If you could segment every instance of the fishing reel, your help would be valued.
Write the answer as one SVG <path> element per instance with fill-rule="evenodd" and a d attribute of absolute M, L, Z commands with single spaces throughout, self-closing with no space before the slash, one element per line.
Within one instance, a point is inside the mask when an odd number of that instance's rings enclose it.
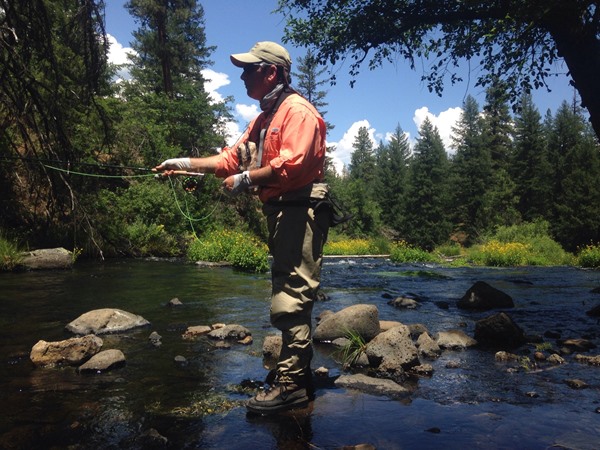
<path fill-rule="evenodd" d="M 204 173 L 199 173 L 183 171 L 173 171 L 172 175 L 158 174 L 154 176 L 159 180 L 163 181 L 174 176 L 181 177 L 180 180 L 182 186 L 185 191 L 189 193 L 194 193 L 198 191 L 201 187 L 203 183 L 204 177 Z"/>

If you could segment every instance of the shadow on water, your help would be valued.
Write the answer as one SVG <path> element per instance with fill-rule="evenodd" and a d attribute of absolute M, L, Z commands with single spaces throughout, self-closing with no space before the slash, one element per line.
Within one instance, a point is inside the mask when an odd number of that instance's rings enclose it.
<path fill-rule="evenodd" d="M 268 323 L 270 276 L 245 274 L 226 268 L 203 268 L 174 260 L 129 260 L 100 263 L 82 262 L 71 271 L 0 273 L 1 300 L 0 305 L 0 405 L 0 449 L 53 448 L 94 449 L 127 448 L 300 449 L 333 449 L 367 442 L 380 449 L 551 448 L 591 449 L 600 447 L 600 369 L 572 361 L 560 366 L 547 365 L 526 369 L 495 362 L 493 350 L 445 351 L 439 359 L 427 361 L 435 369 L 432 377 L 418 379 L 416 390 L 404 400 L 393 400 L 338 388 L 331 381 L 341 373 L 327 346 L 317 345 L 313 367 L 329 367 L 331 379 L 319 381 L 315 401 L 305 409 L 270 417 L 249 416 L 242 404 L 251 394 L 238 388 L 243 380 L 261 380 L 266 375 L 260 351 L 264 337 L 275 332 Z M 456 308 L 456 302 L 475 281 L 483 280 L 513 296 L 516 306 L 508 312 L 528 335 L 542 335 L 549 331 L 563 338 L 585 338 L 600 346 L 599 320 L 584 313 L 600 302 L 600 296 L 589 291 L 600 285 L 600 272 L 565 267 L 500 269 L 397 266 L 383 260 L 327 259 L 323 272 L 323 287 L 328 299 L 315 305 L 315 316 L 326 310 L 336 311 L 359 302 L 378 305 L 380 319 L 423 324 L 431 333 L 460 328 L 472 337 L 476 321 L 492 313 L 465 312 Z M 104 348 L 120 348 L 127 357 L 127 366 L 104 374 L 80 375 L 71 367 L 48 369 L 33 368 L 28 355 L 37 340 L 55 341 L 72 337 L 63 327 L 86 311 L 106 307 L 123 309 L 144 316 L 152 326 L 124 334 L 104 336 Z M 229 349 L 219 349 L 209 339 L 185 340 L 181 336 L 188 326 L 238 322 L 253 331 L 254 343 L 249 346 L 235 344 Z M 387 304 L 389 297 L 409 294 L 419 297 L 421 306 L 414 310 L 399 310 Z M 576 378 L 587 382 L 588 389 L 574 390 L 563 381 Z M 160 334 L 162 345 L 156 348 L 147 339 L 152 330 Z M 175 296 L 184 303 L 180 308 L 169 308 L 166 303 Z M 521 356 L 530 356 L 536 346 L 528 345 L 517 350 Z M 184 356 L 184 363 L 176 362 L 175 356 Z"/>

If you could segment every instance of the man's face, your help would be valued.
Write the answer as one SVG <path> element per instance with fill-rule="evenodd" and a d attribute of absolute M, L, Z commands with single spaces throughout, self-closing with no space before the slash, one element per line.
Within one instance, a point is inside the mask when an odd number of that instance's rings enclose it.
<path fill-rule="evenodd" d="M 244 67 L 240 78 L 244 81 L 248 96 L 256 100 L 260 100 L 274 88 L 277 83 L 276 66 L 265 64 L 249 64 Z"/>

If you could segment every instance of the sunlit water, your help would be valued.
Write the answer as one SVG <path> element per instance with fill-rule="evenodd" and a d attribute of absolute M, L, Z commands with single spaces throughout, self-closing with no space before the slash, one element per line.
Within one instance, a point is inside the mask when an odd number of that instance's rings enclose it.
<path fill-rule="evenodd" d="M 179 261 L 153 260 L 79 262 L 72 271 L 0 273 L 0 407 L 0 448 L 74 448 L 79 449 L 148 448 L 150 442 L 142 437 L 151 428 L 167 439 L 165 448 L 258 449 L 333 449 L 367 442 L 380 449 L 465 449 L 469 448 L 542 449 L 551 448 L 600 449 L 600 368 L 572 362 L 563 366 L 509 372 L 508 365 L 495 362 L 493 350 L 447 351 L 432 363 L 434 376 L 417 380 L 415 391 L 405 400 L 392 400 L 334 387 L 332 380 L 342 372 L 327 346 L 317 346 L 313 368 L 324 366 L 331 370 L 329 380 L 319 382 L 316 399 L 309 409 L 270 418 L 248 416 L 242 402 L 249 397 L 235 388 L 244 380 L 263 380 L 265 373 L 261 352 L 264 335 L 275 333 L 268 323 L 270 276 L 239 273 L 229 268 L 204 268 Z M 374 303 L 379 309 L 380 319 L 424 324 L 431 333 L 460 327 L 472 337 L 476 320 L 491 314 L 466 312 L 456 308 L 456 302 L 474 282 L 482 279 L 512 296 L 516 307 L 508 312 L 528 335 L 542 335 L 549 330 L 560 334 L 563 339 L 585 337 L 600 346 L 600 324 L 584 313 L 600 302 L 600 295 L 590 292 L 600 285 L 600 272 L 567 268 L 520 268 L 516 269 L 448 268 L 391 264 L 384 259 L 353 260 L 327 259 L 323 273 L 323 289 L 329 299 L 315 305 L 315 316 L 325 309 L 336 311 L 357 303 Z M 119 348 L 126 354 L 127 366 L 105 374 L 79 375 L 73 367 L 54 369 L 34 368 L 28 356 L 37 340 L 56 341 L 72 337 L 63 327 L 84 312 L 106 307 L 123 309 L 144 316 L 152 326 L 119 335 L 103 336 L 105 348 Z M 234 344 L 229 350 L 217 349 L 209 339 L 184 340 L 181 336 L 188 326 L 218 323 L 241 323 L 252 331 L 254 342 L 250 347 Z M 410 293 L 421 297 L 421 308 L 401 311 L 387 304 L 388 298 Z M 205 415 L 190 414 L 196 405 L 214 398 L 228 401 L 232 408 Z M 590 387 L 580 390 L 570 389 L 563 380 L 573 378 L 584 380 Z M 162 345 L 154 348 L 147 338 L 153 330 L 162 336 Z M 177 296 L 184 306 L 170 309 L 166 303 Z M 175 356 L 185 356 L 187 364 L 176 364 Z M 445 368 L 448 362 L 458 362 L 459 368 Z M 521 353 L 535 348 L 531 345 L 518 349 Z"/>

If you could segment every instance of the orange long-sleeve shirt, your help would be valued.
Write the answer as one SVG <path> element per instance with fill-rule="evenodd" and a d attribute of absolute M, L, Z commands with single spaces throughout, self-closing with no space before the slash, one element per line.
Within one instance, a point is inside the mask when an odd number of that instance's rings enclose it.
<path fill-rule="evenodd" d="M 324 121 L 318 112 L 308 101 L 298 94 L 292 94 L 283 101 L 276 112 L 265 135 L 261 167 L 270 166 L 277 176 L 277 182 L 266 186 L 260 186 L 259 197 L 263 202 L 286 193 L 303 187 L 314 181 L 319 181 L 323 180 L 326 148 L 326 129 Z M 226 177 L 238 172 L 237 144 L 232 147 L 227 147 L 223 149 L 215 172 L 217 176 Z M 252 122 L 238 142 L 246 142 L 256 121 L 265 121 L 265 112 L 256 117 Z"/>

